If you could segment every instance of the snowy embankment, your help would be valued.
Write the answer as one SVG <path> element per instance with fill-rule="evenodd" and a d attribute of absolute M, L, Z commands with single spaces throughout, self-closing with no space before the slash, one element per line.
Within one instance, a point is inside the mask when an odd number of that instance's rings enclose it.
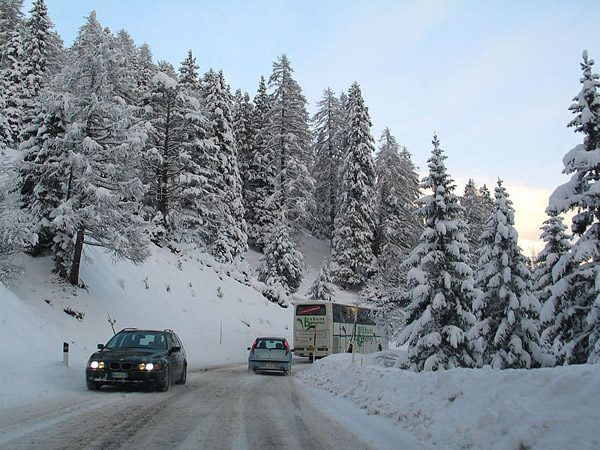
<path fill-rule="evenodd" d="M 600 434 L 598 405 L 600 400 L 600 365 L 590 365 L 531 370 L 458 369 L 439 372 L 414 373 L 387 366 L 399 354 L 391 352 L 373 355 L 357 355 L 354 363 L 350 354 L 335 355 L 316 362 L 312 368 L 298 376 L 305 383 L 351 400 L 364 410 L 365 414 L 382 416 L 398 427 L 408 430 L 424 448 L 457 449 L 470 448 L 493 449 L 600 449 Z"/>
<path fill-rule="evenodd" d="M 24 272 L 6 283 L 0 282 L 0 339 L 6 364 L 0 365 L 0 412 L 12 405 L 72 394 L 85 390 L 84 368 L 88 358 L 95 351 L 97 343 L 104 343 L 114 334 L 107 317 L 117 320 L 114 326 L 117 331 L 126 327 L 175 330 L 184 343 L 190 368 L 233 362 L 246 363 L 247 349 L 257 335 L 281 335 L 292 340 L 292 308 L 283 308 L 261 296 L 261 283 L 242 274 L 250 268 L 219 265 L 206 255 L 183 251 L 176 255 L 166 249 L 154 247 L 152 258 L 138 266 L 126 261 L 113 262 L 107 254 L 98 249 L 88 248 L 82 265 L 81 280 L 86 284 L 84 289 L 76 288 L 60 280 L 51 273 L 52 262 L 47 258 L 33 258 L 23 255 L 19 262 Z M 70 343 L 69 367 L 63 366 L 63 342 Z"/>

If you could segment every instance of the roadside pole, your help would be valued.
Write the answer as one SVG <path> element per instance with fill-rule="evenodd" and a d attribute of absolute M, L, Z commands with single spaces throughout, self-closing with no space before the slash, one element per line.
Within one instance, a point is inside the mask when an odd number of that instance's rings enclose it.
<path fill-rule="evenodd" d="M 64 364 L 67 368 L 69 365 L 69 343 L 67 342 L 63 342 L 63 366 Z"/>

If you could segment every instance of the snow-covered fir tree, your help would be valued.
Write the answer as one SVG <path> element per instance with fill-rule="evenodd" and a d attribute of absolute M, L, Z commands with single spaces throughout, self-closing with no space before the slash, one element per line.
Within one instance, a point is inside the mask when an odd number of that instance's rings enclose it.
<path fill-rule="evenodd" d="M 540 304 L 533 294 L 531 274 L 526 264 L 526 259 L 518 245 L 518 234 L 514 226 L 514 209 L 506 191 L 499 179 L 495 192 L 495 210 L 488 220 L 480 241 L 480 254 L 476 282 L 479 291 L 473 305 L 478 320 L 470 333 L 472 339 L 478 339 L 477 346 L 481 357 L 480 364 L 489 365 L 497 369 L 539 367 L 543 362 L 537 327 L 540 309 Z"/>
<path fill-rule="evenodd" d="M 332 243 L 332 252 L 331 271 L 335 281 L 347 288 L 360 288 L 375 275 L 377 268 L 376 258 L 374 254 L 375 212 L 375 188 L 376 176 L 373 158 L 374 150 L 374 140 L 370 132 L 371 121 L 358 84 L 354 83 L 349 91 L 348 108 L 348 136 L 339 201 L 339 209 L 335 219 Z"/>
<path fill-rule="evenodd" d="M 334 296 L 334 292 L 331 286 L 331 282 L 328 261 L 324 259 L 320 267 L 315 280 L 307 293 L 310 300 L 315 300 L 332 301 Z"/>
<path fill-rule="evenodd" d="M 248 93 L 243 93 L 239 88 L 234 95 L 232 117 L 233 115 L 233 122 L 234 134 L 238 151 L 238 164 L 242 185 L 242 199 L 244 208 L 247 234 L 251 245 L 255 244 L 255 235 L 250 233 L 256 229 L 254 223 L 248 223 L 251 213 L 247 210 L 255 206 L 250 204 L 256 194 L 252 191 L 255 174 L 255 168 L 254 164 L 256 131 L 254 127 L 254 105 Z"/>
<path fill-rule="evenodd" d="M 599 75 L 593 72 L 594 61 L 588 57 L 588 52 L 584 51 L 581 66 L 583 75 L 580 80 L 582 87 L 569 109 L 576 115 L 568 125 L 584 135 L 583 142 L 572 149 L 563 158 L 563 173 L 571 175 L 571 179 L 553 192 L 547 210 L 548 214 L 576 211 L 572 219 L 571 230 L 578 238 L 569 252 L 561 257 L 555 268 L 557 279 L 547 303 L 554 305 L 555 317 L 551 325 L 552 331 L 547 337 L 551 339 L 550 344 L 555 351 L 558 362 L 562 364 L 600 363 L 600 286 L 598 282 L 600 275 L 600 199 L 597 193 L 600 186 L 600 118 Z"/>
<path fill-rule="evenodd" d="M 420 196 L 419 181 L 416 169 L 406 148 L 401 148 L 387 127 L 383 132 L 380 141 L 380 147 L 375 159 L 375 165 L 377 177 L 376 189 L 377 195 L 377 222 L 375 248 L 379 264 L 379 279 L 391 300 L 400 302 L 403 296 L 400 292 L 406 284 L 406 269 L 401 265 L 417 243 L 422 230 L 422 224 L 415 214 L 416 208 L 416 201 Z"/>
<path fill-rule="evenodd" d="M 250 243 L 263 249 L 270 232 L 277 208 L 274 204 L 275 192 L 275 180 L 277 173 L 273 148 L 267 145 L 269 132 L 268 121 L 268 113 L 270 109 L 271 100 L 267 93 L 267 88 L 265 78 L 261 77 L 257 93 L 254 99 L 254 108 L 251 127 L 254 132 L 254 137 L 251 150 L 245 159 L 248 166 L 243 175 L 245 185 L 244 198 L 246 214 L 247 230 Z"/>
<path fill-rule="evenodd" d="M 269 87 L 272 91 L 270 95 L 269 109 L 267 115 L 268 121 L 265 136 L 265 153 L 273 156 L 277 175 L 275 181 L 276 198 L 282 202 L 278 207 L 284 209 L 286 219 L 293 230 L 297 230 L 308 225 L 314 208 L 314 181 L 309 172 L 309 168 L 311 160 L 311 140 L 308 123 L 308 113 L 306 109 L 306 100 L 299 85 L 293 77 L 293 70 L 289 60 L 284 53 L 273 65 L 273 71 L 269 79 Z"/>
<path fill-rule="evenodd" d="M 131 109 L 117 93 L 122 69 L 117 63 L 111 36 L 103 30 L 92 11 L 68 53 L 68 62 L 40 101 L 39 131 L 22 146 L 27 153 L 22 171 L 23 186 L 32 185 L 24 191 L 35 225 L 49 228 L 53 236 L 55 260 L 58 272 L 73 284 L 78 284 L 80 263 L 84 244 L 107 247 L 118 257 L 141 263 L 148 255 L 148 245 L 140 212 L 140 200 L 145 190 L 138 176 L 140 153 L 145 137 L 143 130 L 136 125 Z"/>
<path fill-rule="evenodd" d="M 315 140 L 314 151 L 314 163 L 312 167 L 312 174 L 315 181 L 315 220 L 311 228 L 317 235 L 331 238 L 335 219 L 341 181 L 341 168 L 343 161 L 343 149 L 340 137 L 344 124 L 344 113 L 341 103 L 332 90 L 328 88 L 323 93 L 322 99 L 317 102 L 318 111 L 313 118 Z"/>
<path fill-rule="evenodd" d="M 44 0 L 35 0 L 29 13 L 30 17 L 25 21 L 24 52 L 25 57 L 24 61 L 23 74 L 25 81 L 25 90 L 23 94 L 22 115 L 23 113 L 21 128 L 26 128 L 33 119 L 36 100 L 42 89 L 49 80 L 55 69 L 54 65 L 56 59 L 62 59 L 62 43 L 56 42 L 55 35 L 52 31 L 53 25 L 48 16 L 48 11 Z"/>
<path fill-rule="evenodd" d="M 24 98 L 27 94 L 26 59 L 24 48 L 26 31 L 22 11 L 23 0 L 2 0 L 0 4 L 0 90 L 2 109 L 0 123 L 0 141 L 2 146 L 10 146 L 14 148 L 18 146 L 22 122 Z"/>
<path fill-rule="evenodd" d="M 152 52 L 148 44 L 144 43 L 138 50 L 137 54 L 135 70 L 135 77 L 137 84 L 137 91 L 136 98 L 143 98 L 151 88 L 152 80 L 159 69 L 153 61 Z"/>
<path fill-rule="evenodd" d="M 300 285 L 302 279 L 303 269 L 303 256 L 295 247 L 294 243 L 290 237 L 286 221 L 281 212 L 279 217 L 276 221 L 267 241 L 264 248 L 264 255 L 261 259 L 261 264 L 259 274 L 259 280 L 273 287 L 281 286 L 288 295 L 296 292 Z"/>
<path fill-rule="evenodd" d="M 534 287 L 536 295 L 542 305 L 540 316 L 541 343 L 546 350 L 556 357 L 559 363 L 564 363 L 564 357 L 561 353 L 562 341 L 559 336 L 571 324 L 562 321 L 570 311 L 570 306 L 566 301 L 568 297 L 562 296 L 553 296 L 552 292 L 555 287 L 563 285 L 562 278 L 567 277 L 572 273 L 574 267 L 569 255 L 572 245 L 572 238 L 566 231 L 567 227 L 564 223 L 562 217 L 555 212 L 551 212 L 548 219 L 543 223 L 541 239 L 547 244 L 539 254 L 536 261 L 537 267 L 534 273 Z"/>
<path fill-rule="evenodd" d="M 464 194 L 460 200 L 465 212 L 465 217 L 468 227 L 468 232 L 467 236 L 472 254 L 476 255 L 478 251 L 480 238 L 485 228 L 485 224 L 492 213 L 494 209 L 494 203 L 489 191 L 485 185 L 478 189 L 473 179 L 469 179 L 465 187 Z"/>
<path fill-rule="evenodd" d="M 152 81 L 152 87 L 143 100 L 144 116 L 149 132 L 149 136 L 144 153 L 144 179 L 149 188 L 145 201 L 148 211 L 148 215 L 153 224 L 151 235 L 157 243 L 165 239 L 188 242 L 206 250 L 207 240 L 204 217 L 208 215 L 206 204 L 203 200 L 206 192 L 206 185 L 210 175 L 206 123 L 199 100 L 191 93 L 179 86 L 173 66 L 162 63 Z"/>
<path fill-rule="evenodd" d="M 412 301 L 405 311 L 406 326 L 400 336 L 399 343 L 408 345 L 408 362 L 410 369 L 415 371 L 451 369 L 457 367 L 474 367 L 475 361 L 468 333 L 475 321 L 471 308 L 474 292 L 473 272 L 470 266 L 470 253 L 466 234 L 466 224 L 463 219 L 463 211 L 454 192 L 455 186 L 446 169 L 444 161 L 446 157 L 441 149 L 437 136 L 434 136 L 432 156 L 428 161 L 429 175 L 422 180 L 421 188 L 430 194 L 419 199 L 417 214 L 425 221 L 425 228 L 421 235 L 419 243 L 407 259 L 409 291 Z"/>
<path fill-rule="evenodd" d="M 190 92 L 199 92 L 200 90 L 201 84 L 198 72 L 199 67 L 196 62 L 196 58 L 193 55 L 190 49 L 187 56 L 185 60 L 181 62 L 179 69 L 179 75 L 178 80 L 181 86 L 188 90 Z"/>
<path fill-rule="evenodd" d="M 237 147 L 233 130 L 233 120 L 231 112 L 232 104 L 232 97 L 228 86 L 225 82 L 223 72 L 215 73 L 211 69 L 204 78 L 204 99 L 211 142 L 215 153 L 210 160 L 215 164 L 211 171 L 210 186 L 206 187 L 209 194 L 205 200 L 212 206 L 211 214 L 207 217 L 212 239 L 208 248 L 218 261 L 230 263 L 238 259 L 243 258 L 248 247 L 242 195 L 242 182 L 238 168 L 237 155 Z"/>
<path fill-rule="evenodd" d="M 551 288 L 557 280 L 554 274 L 554 270 L 558 262 L 563 256 L 568 254 L 572 246 L 572 237 L 566 233 L 567 227 L 564 223 L 562 217 L 555 212 L 551 212 L 548 219 L 544 221 L 540 238 L 545 243 L 545 247 L 537 256 L 535 263 L 536 268 L 534 274 L 534 291 L 537 299 L 543 307 L 551 295 Z M 557 271 L 556 275 L 560 275 Z"/>

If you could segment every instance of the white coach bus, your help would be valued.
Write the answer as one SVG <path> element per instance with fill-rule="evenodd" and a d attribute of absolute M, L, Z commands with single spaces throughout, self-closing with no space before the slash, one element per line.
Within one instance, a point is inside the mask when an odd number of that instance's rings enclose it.
<path fill-rule="evenodd" d="M 322 301 L 305 301 L 296 303 L 294 319 L 294 352 L 296 356 L 308 357 L 311 361 L 335 353 L 349 352 L 364 353 L 370 353 L 389 348 L 381 330 L 375 323 L 374 311 L 367 308 Z"/>

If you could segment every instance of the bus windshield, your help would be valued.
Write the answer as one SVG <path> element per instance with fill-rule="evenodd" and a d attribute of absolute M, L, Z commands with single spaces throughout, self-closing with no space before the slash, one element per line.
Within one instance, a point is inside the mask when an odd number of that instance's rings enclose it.
<path fill-rule="evenodd" d="M 315 304 L 317 305 L 298 305 L 296 309 L 296 315 L 301 316 L 322 316 L 326 315 L 326 309 L 325 305 L 321 305 Z"/>

